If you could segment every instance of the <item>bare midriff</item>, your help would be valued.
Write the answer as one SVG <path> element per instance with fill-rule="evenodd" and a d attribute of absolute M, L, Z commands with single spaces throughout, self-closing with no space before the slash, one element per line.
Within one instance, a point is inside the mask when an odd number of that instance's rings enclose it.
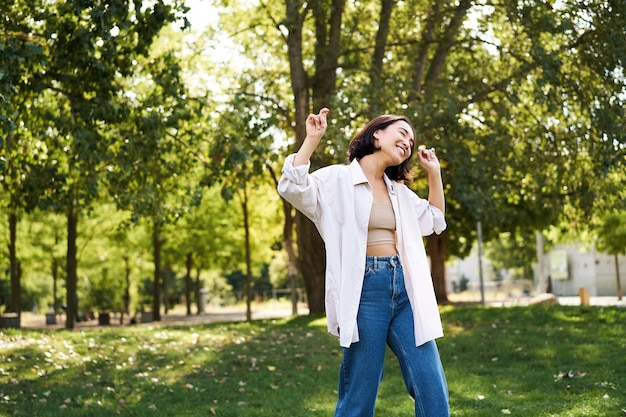
<path fill-rule="evenodd" d="M 398 253 L 396 246 L 392 244 L 383 244 L 381 245 L 373 245 L 367 246 L 366 251 L 366 256 L 392 256 Z"/>

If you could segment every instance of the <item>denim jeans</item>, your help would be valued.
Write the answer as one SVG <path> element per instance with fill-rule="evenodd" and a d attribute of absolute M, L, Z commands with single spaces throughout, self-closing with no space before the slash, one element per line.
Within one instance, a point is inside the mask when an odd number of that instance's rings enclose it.
<path fill-rule="evenodd" d="M 338 400 L 334 417 L 373 417 L 379 387 L 383 374 L 385 351 L 388 344 L 397 357 L 408 393 L 414 399 L 415 417 L 449 417 L 448 390 L 436 343 L 432 340 L 416 348 L 415 344 L 413 315 L 405 287 L 403 271 L 398 255 L 386 257 L 367 257 L 364 281 L 357 319 L 360 340 L 349 347 L 343 349 L 343 357 L 339 375 Z"/>

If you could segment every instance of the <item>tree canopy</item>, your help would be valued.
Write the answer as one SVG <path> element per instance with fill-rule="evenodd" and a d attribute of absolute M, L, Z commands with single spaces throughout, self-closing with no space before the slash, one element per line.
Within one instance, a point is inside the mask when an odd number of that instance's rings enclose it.
<path fill-rule="evenodd" d="M 281 103 L 285 126 L 292 126 L 295 150 L 304 138 L 304 119 L 324 105 L 331 108 L 333 117 L 324 148 L 316 153 L 312 162 L 314 167 L 341 161 L 352 132 L 368 119 L 381 112 L 406 114 L 412 119 L 419 133 L 418 141 L 436 147 L 442 160 L 448 205 L 449 230 L 441 237 L 429 239 L 429 253 L 433 262 L 433 272 L 439 300 L 446 301 L 443 261 L 450 255 L 465 255 L 471 247 L 477 220 L 481 220 L 488 240 L 503 232 L 540 230 L 567 217 L 585 218 L 600 206 L 610 205 L 612 188 L 611 175 L 624 176 L 624 50 L 625 6 L 619 2 L 590 1 L 562 2 L 529 1 L 488 4 L 471 1 L 394 1 L 347 3 L 341 0 L 305 2 L 286 0 L 281 9 L 276 2 L 252 4 L 223 2 L 222 27 L 241 45 L 272 102 Z M 310 288 L 321 288 L 323 280 L 323 248 L 304 219 L 297 222 L 300 264 Z M 315 308 L 319 308 L 322 295 L 309 290 Z M 418 173 L 415 190 L 426 192 Z M 268 65 L 266 56 L 272 55 L 277 59 Z"/>
<path fill-rule="evenodd" d="M 125 252 L 145 261 L 134 273 L 145 275 L 147 256 L 152 262 L 153 309 L 158 320 L 167 285 L 163 267 L 195 270 L 221 269 L 224 275 L 246 268 L 248 284 L 270 261 L 272 248 L 283 247 L 304 278 L 311 312 L 324 310 L 324 246 L 312 224 L 268 191 L 274 186 L 284 155 L 297 149 L 304 138 L 306 116 L 324 106 L 331 108 L 330 128 L 312 161 L 313 167 L 345 162 L 347 145 L 357 128 L 379 113 L 405 114 L 414 122 L 418 143 L 438 149 L 446 190 L 448 231 L 427 239 L 436 291 L 440 302 L 446 302 L 445 260 L 470 253 L 479 220 L 487 241 L 506 233 L 512 243 L 553 226 L 582 231 L 592 229 L 602 230 L 604 248 L 614 250 L 618 227 L 599 228 L 626 209 L 625 177 L 626 9 L 624 2 L 592 0 L 564 2 L 536 0 L 496 3 L 459 0 L 360 1 L 331 0 L 267 2 L 209 1 L 216 18 L 207 27 L 188 36 L 187 7 L 182 0 L 27 2 L 7 1 L 1 4 L 0 37 L 0 183 L 3 193 L 1 211 L 8 223 L 6 259 L 13 309 L 20 311 L 20 276 L 42 257 L 20 254 L 20 221 L 64 216 L 65 274 L 69 327 L 76 316 L 80 281 L 80 242 L 89 221 L 103 206 L 119 214 L 119 227 L 109 240 L 123 247 L 139 240 L 121 236 L 135 230 L 149 231 L 149 239 L 141 239 L 142 250 Z M 411 186 L 419 195 L 427 195 L 425 175 L 417 168 Z M 229 211 L 215 201 L 219 191 L 226 200 L 235 196 L 240 205 L 228 203 Z M 59 261 L 58 240 L 43 246 Z M 115 270 L 107 265 L 107 278 Z"/>

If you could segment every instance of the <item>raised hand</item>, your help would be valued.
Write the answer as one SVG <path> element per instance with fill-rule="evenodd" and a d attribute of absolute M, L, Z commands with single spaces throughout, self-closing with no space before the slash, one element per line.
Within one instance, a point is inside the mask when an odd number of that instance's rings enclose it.
<path fill-rule="evenodd" d="M 322 108 L 317 115 L 315 114 L 311 114 L 307 117 L 306 124 L 306 133 L 307 137 L 314 140 L 319 141 L 325 132 L 327 128 L 327 115 L 329 112 L 329 108 Z"/>
<path fill-rule="evenodd" d="M 310 114 L 306 120 L 306 136 L 293 161 L 293 166 L 299 166 L 308 162 L 315 149 L 319 143 L 327 128 L 327 115 L 330 109 L 326 108 L 322 108 L 318 114 Z"/>
<path fill-rule="evenodd" d="M 418 159 L 421 166 L 429 172 L 437 170 L 436 171 L 440 170 L 440 164 L 435 152 L 434 148 L 427 149 L 424 145 L 418 146 Z"/>

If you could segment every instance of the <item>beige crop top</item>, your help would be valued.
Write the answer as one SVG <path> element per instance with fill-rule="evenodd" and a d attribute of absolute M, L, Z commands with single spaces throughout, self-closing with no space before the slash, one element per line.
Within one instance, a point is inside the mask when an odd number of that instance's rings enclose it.
<path fill-rule="evenodd" d="M 387 244 L 396 244 L 395 232 L 396 228 L 395 215 L 391 204 L 377 203 L 373 203 L 372 206 L 369 221 L 368 229 L 367 246 Z"/>

